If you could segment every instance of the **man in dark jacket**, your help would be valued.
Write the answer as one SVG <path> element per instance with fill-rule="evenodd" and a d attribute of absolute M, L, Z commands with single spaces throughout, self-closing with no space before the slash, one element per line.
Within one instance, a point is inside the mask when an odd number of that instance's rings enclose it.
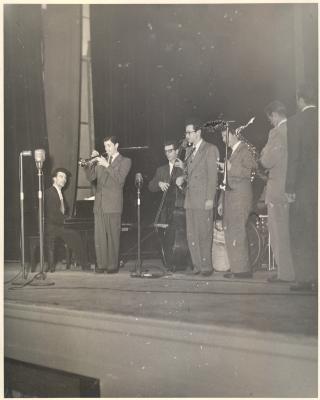
<path fill-rule="evenodd" d="M 155 192 L 162 191 L 163 193 L 161 201 L 162 207 L 159 206 L 155 221 L 155 227 L 160 234 L 160 238 L 162 243 L 162 254 L 164 259 L 164 263 L 168 270 L 174 271 L 177 266 L 176 264 L 178 260 L 174 259 L 174 254 L 173 249 L 176 231 L 173 223 L 174 207 L 180 207 L 183 209 L 184 196 L 181 190 L 176 187 L 176 178 L 183 175 L 183 163 L 177 158 L 179 151 L 174 140 L 167 140 L 164 144 L 164 151 L 168 161 L 165 165 L 158 167 L 153 178 L 149 183 L 148 187 L 151 192 Z M 183 227 L 185 224 L 185 215 L 181 213 Z M 179 260 L 181 262 L 186 260 Z"/>
<path fill-rule="evenodd" d="M 65 168 L 56 168 L 52 173 L 53 185 L 45 191 L 44 197 L 45 211 L 45 230 L 49 246 L 49 268 L 51 272 L 55 272 L 54 257 L 54 244 L 56 239 L 59 238 L 63 240 L 73 252 L 77 262 L 81 265 L 82 269 L 89 269 L 86 250 L 80 232 L 63 226 L 65 217 L 68 213 L 68 207 L 63 194 L 63 189 L 66 185 L 69 173 Z"/>
<path fill-rule="evenodd" d="M 297 91 L 297 104 L 300 111 L 288 120 L 288 164 L 286 180 L 286 191 L 288 198 L 291 203 L 290 210 L 290 234 L 293 257 L 295 276 L 295 283 L 289 288 L 292 290 L 313 290 L 317 285 L 317 247 L 318 239 L 317 235 L 318 207 L 318 112 L 316 105 L 313 86 L 306 84 L 302 84 Z"/>

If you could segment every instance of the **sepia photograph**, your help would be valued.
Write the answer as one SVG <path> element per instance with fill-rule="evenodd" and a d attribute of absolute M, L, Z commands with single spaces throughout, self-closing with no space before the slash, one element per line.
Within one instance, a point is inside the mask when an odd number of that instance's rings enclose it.
<path fill-rule="evenodd" d="M 116 2 L 100 3 L 43 3 L 7 2 L 2 6 L 3 28 L 3 368 L 3 398 L 318 398 L 318 2 L 154 2 L 142 3 Z"/>

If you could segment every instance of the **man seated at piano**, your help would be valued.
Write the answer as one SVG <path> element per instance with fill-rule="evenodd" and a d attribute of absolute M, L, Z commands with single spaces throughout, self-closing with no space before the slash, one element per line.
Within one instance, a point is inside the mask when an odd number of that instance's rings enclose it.
<path fill-rule="evenodd" d="M 64 221 L 68 214 L 68 206 L 64 197 L 63 192 L 70 175 L 69 171 L 60 167 L 53 170 L 51 175 L 53 184 L 50 188 L 46 189 L 44 195 L 44 205 L 45 227 L 46 237 L 48 242 L 49 254 L 49 264 L 48 268 L 51 272 L 55 272 L 54 254 L 55 242 L 57 238 L 62 239 L 73 252 L 76 261 L 82 268 L 84 270 L 90 269 L 90 265 L 88 262 L 86 249 L 80 233 L 73 229 L 64 226 Z"/>
<path fill-rule="evenodd" d="M 154 224 L 158 232 L 161 232 L 162 247 L 164 256 L 164 262 L 167 269 L 173 270 L 173 260 L 172 247 L 174 239 L 174 230 L 167 228 L 171 225 L 173 216 L 173 211 L 176 206 L 183 207 L 183 198 L 180 205 L 176 203 L 180 201 L 176 191 L 180 191 L 175 184 L 176 178 L 183 175 L 183 165 L 182 161 L 178 159 L 178 150 L 175 140 L 167 140 L 164 144 L 164 152 L 169 162 L 159 167 L 158 167 L 152 180 L 149 182 L 148 187 L 151 192 L 155 192 L 162 191 L 163 193 Z"/>

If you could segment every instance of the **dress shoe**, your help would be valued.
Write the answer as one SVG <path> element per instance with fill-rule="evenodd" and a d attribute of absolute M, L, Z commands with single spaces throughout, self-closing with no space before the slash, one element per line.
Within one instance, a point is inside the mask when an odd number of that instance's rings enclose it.
<path fill-rule="evenodd" d="M 313 291 L 313 292 L 317 291 L 317 284 L 312 282 L 296 282 L 290 286 L 290 291 L 305 291 L 309 292 Z"/>
<path fill-rule="evenodd" d="M 253 275 L 252 272 L 246 272 L 236 273 L 228 272 L 223 275 L 224 278 L 233 279 L 241 279 L 252 278 Z"/>
<path fill-rule="evenodd" d="M 113 274 L 118 273 L 118 272 L 117 268 L 116 270 L 106 270 L 106 273 L 109 274 Z"/>
<path fill-rule="evenodd" d="M 212 275 L 213 273 L 213 271 L 204 271 L 200 273 L 202 274 L 200 275 L 207 277 Z"/>
<path fill-rule="evenodd" d="M 105 269 L 95 268 L 95 271 L 93 271 L 97 274 L 102 274 L 106 272 L 106 270 Z"/>
<path fill-rule="evenodd" d="M 267 279 L 267 282 L 272 283 L 282 283 L 287 282 L 283 280 L 278 278 L 277 275 L 273 275 Z"/>
<path fill-rule="evenodd" d="M 84 263 L 81 267 L 82 270 L 85 271 L 90 271 L 91 269 L 91 264 L 89 263 L 85 264 Z"/>
<path fill-rule="evenodd" d="M 200 271 L 198 270 L 190 270 L 185 272 L 187 276 L 188 275 L 199 275 L 200 273 Z"/>

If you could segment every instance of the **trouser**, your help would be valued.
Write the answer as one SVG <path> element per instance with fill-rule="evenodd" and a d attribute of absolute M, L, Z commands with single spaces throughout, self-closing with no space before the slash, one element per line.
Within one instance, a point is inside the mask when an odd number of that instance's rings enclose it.
<path fill-rule="evenodd" d="M 310 201 L 306 198 L 307 192 L 303 195 L 297 196 L 296 201 L 290 205 L 290 227 L 291 245 L 295 275 L 295 280 L 298 282 L 317 282 L 318 278 L 317 269 L 318 271 L 318 234 L 317 229 L 318 215 L 317 204 L 314 200 L 316 196 L 310 196 Z"/>
<path fill-rule="evenodd" d="M 252 194 L 251 183 L 248 178 L 241 183 L 235 184 L 231 190 L 224 193 L 224 212 L 223 221 L 225 232 L 226 247 L 228 255 L 231 271 L 235 273 L 247 272 L 251 271 L 251 267 L 249 259 L 249 250 L 247 234 L 247 221 L 250 213 L 252 202 Z"/>
<path fill-rule="evenodd" d="M 87 254 L 87 250 L 84 245 L 84 242 L 79 231 L 71 229 L 58 226 L 53 229 L 48 229 L 47 233 L 49 244 L 49 265 L 50 269 L 54 269 L 54 242 L 56 238 L 61 238 L 73 252 L 74 255 L 77 262 L 81 265 L 82 269 L 87 269 L 88 259 Z"/>
<path fill-rule="evenodd" d="M 94 216 L 95 222 L 95 247 L 97 263 L 98 268 L 106 270 L 109 272 L 117 271 L 119 267 L 118 262 L 120 241 L 121 223 L 121 213 L 103 213 L 102 210 L 96 211 Z"/>
<path fill-rule="evenodd" d="M 186 209 L 187 238 L 189 248 L 193 265 L 195 271 L 199 271 L 204 272 L 213 270 L 212 263 L 212 252 L 213 230 L 213 210 L 191 209 Z"/>
<path fill-rule="evenodd" d="M 268 211 L 268 226 L 270 237 L 270 242 L 274 257 L 278 267 L 277 274 L 279 279 L 287 281 L 294 281 L 294 271 L 291 250 L 289 232 L 289 203 L 267 203 Z"/>

